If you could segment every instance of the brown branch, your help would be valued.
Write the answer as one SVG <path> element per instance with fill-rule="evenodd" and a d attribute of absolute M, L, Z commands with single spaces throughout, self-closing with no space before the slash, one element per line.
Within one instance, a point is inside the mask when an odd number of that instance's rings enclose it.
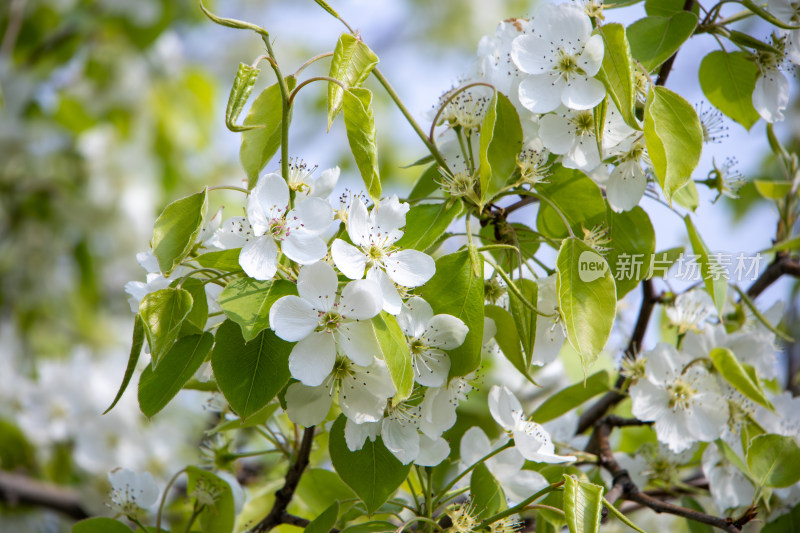
<path fill-rule="evenodd" d="M 729 518 L 718 517 L 673 504 L 659 499 L 639 489 L 631 479 L 627 470 L 621 467 L 614 457 L 609 441 L 610 433 L 620 420 L 627 420 L 617 417 L 606 417 L 597 422 L 588 447 L 596 452 L 598 456 L 598 464 L 613 475 L 613 485 L 606 497 L 612 503 L 618 499 L 632 501 L 649 508 L 658 513 L 667 513 L 712 526 L 730 533 L 741 533 L 741 527 L 756 516 L 752 513 L 747 513 L 735 521 Z M 630 425 L 635 423 L 629 419 L 624 425 Z"/>
<path fill-rule="evenodd" d="M 302 518 L 289 514 L 286 510 L 293 497 L 305 469 L 308 465 L 314 435 L 315 427 L 311 426 L 304 430 L 301 443 L 295 461 L 290 467 L 285 477 L 285 482 L 282 488 L 276 491 L 274 504 L 269 514 L 253 528 L 252 533 L 263 533 L 269 531 L 275 527 L 284 523 L 306 527 L 309 522 Z"/>
<path fill-rule="evenodd" d="M 754 299 L 785 274 L 795 277 L 800 277 L 800 263 L 797 259 L 793 258 L 786 252 L 778 252 L 775 258 L 749 288 L 746 293 L 752 299 Z"/>
<path fill-rule="evenodd" d="M 4 472 L 0 472 L 0 501 L 12 506 L 21 505 L 31 505 L 55 510 L 77 520 L 86 519 L 89 515 L 83 507 L 77 494 L 54 485 L 34 480 L 23 475 Z"/>
<path fill-rule="evenodd" d="M 642 302 L 635 327 L 628 345 L 623 356 L 634 360 L 639 352 L 655 305 L 661 298 L 655 294 L 652 279 L 642 280 Z M 627 396 L 620 390 L 626 379 L 620 374 L 615 385 L 615 389 L 608 392 L 582 414 L 579 420 L 576 434 L 580 434 L 590 428 L 614 406 L 623 400 Z"/>

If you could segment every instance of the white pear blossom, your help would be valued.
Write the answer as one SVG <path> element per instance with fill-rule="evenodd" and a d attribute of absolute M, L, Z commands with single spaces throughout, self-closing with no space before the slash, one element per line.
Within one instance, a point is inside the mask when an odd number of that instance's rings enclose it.
<path fill-rule="evenodd" d="M 523 469 L 525 459 L 516 448 L 512 447 L 502 451 L 485 461 L 485 465 L 500 484 L 506 497 L 514 502 L 520 502 L 548 485 L 547 480 L 538 472 Z M 493 445 L 482 429 L 478 427 L 472 427 L 464 433 L 460 442 L 460 455 L 462 464 L 465 468 L 475 463 L 507 442 L 508 438 L 505 434 Z"/>
<path fill-rule="evenodd" d="M 338 387 L 338 404 L 347 418 L 357 424 L 376 422 L 381 419 L 387 404 L 387 399 L 394 395 L 395 389 L 384 361 L 374 358 L 371 364 L 364 366 L 356 365 L 347 358 L 339 355 L 335 360 L 334 367 L 320 385 L 310 387 L 300 382 L 291 384 L 286 392 L 287 413 L 290 419 L 297 424 L 307 427 L 318 424 L 324 420 L 330 409 L 335 391 Z"/>
<path fill-rule="evenodd" d="M 247 218 L 253 234 L 243 245 L 239 258 L 240 265 L 248 276 L 261 280 L 270 280 L 276 274 L 280 242 L 280 251 L 290 259 L 302 265 L 314 263 L 328 254 L 326 244 L 319 235 L 329 227 L 333 219 L 333 212 L 329 202 L 320 198 L 311 197 L 297 203 L 293 209 L 289 210 L 290 195 L 287 183 L 280 175 L 272 173 L 261 177 L 249 196 L 247 207 Z M 246 229 L 242 223 L 239 229 Z"/>
<path fill-rule="evenodd" d="M 746 507 L 753 503 L 755 494 L 755 488 L 745 475 L 732 463 L 725 458 L 716 445 L 712 444 L 707 447 L 702 456 L 702 469 L 709 482 L 709 489 L 715 505 L 722 512 L 731 509 Z"/>
<path fill-rule="evenodd" d="M 630 392 L 633 403 L 632 412 L 639 420 L 654 421 L 658 440 L 668 445 L 673 452 L 680 452 L 687 449 L 697 441 L 709 442 L 718 438 L 727 423 L 729 413 L 727 403 L 720 393 L 716 383 L 701 362 L 665 343 L 659 343 L 654 349 L 646 353 L 646 376 L 631 387 Z"/>
<path fill-rule="evenodd" d="M 800 3 L 796 0 L 768 0 L 767 7 L 768 11 L 783 23 L 795 26 L 800 25 Z M 791 30 L 779 30 L 786 36 L 785 51 L 787 57 L 795 64 L 800 65 L 800 29 L 795 29 Z"/>
<path fill-rule="evenodd" d="M 615 167 L 610 174 L 606 184 L 607 199 L 613 210 L 617 212 L 627 211 L 638 205 L 646 189 L 648 180 L 646 169 L 651 166 L 643 138 L 630 137 L 609 151 L 610 155 L 616 155 Z"/>
<path fill-rule="evenodd" d="M 538 289 L 537 308 L 544 313 L 553 314 L 552 318 L 537 315 L 536 322 L 536 333 L 531 364 L 539 366 L 543 366 L 555 361 L 566 339 L 566 333 L 557 311 L 558 305 L 558 300 L 556 288 L 556 274 L 537 280 Z"/>
<path fill-rule="evenodd" d="M 540 425 L 532 421 L 526 420 L 524 411 L 518 399 L 507 387 L 494 385 L 489 393 L 489 408 L 494 420 L 513 435 L 515 447 L 524 458 L 534 462 L 547 463 L 560 463 L 577 460 L 574 456 L 560 456 L 555 454 L 555 449 L 549 433 Z"/>
<path fill-rule="evenodd" d="M 666 306 L 665 309 L 666 314 L 671 323 L 678 328 L 679 335 L 689 331 L 700 331 L 704 329 L 706 324 L 706 320 L 710 318 L 716 314 L 714 303 L 709 294 L 705 291 L 700 289 L 683 292 L 678 295 L 672 305 Z"/>
<path fill-rule="evenodd" d="M 158 262 L 152 250 L 136 254 L 137 262 L 144 268 L 147 273 L 145 282 L 137 281 L 131 281 L 125 284 L 124 289 L 129 296 L 128 301 L 130 305 L 132 312 L 138 313 L 139 309 L 139 304 L 146 295 L 162 289 L 168 288 L 171 283 L 186 274 L 189 270 L 187 267 L 181 266 L 177 267 L 169 276 L 162 276 Z"/>
<path fill-rule="evenodd" d="M 590 110 L 605 98 L 605 89 L 602 82 L 594 78 L 602 64 L 604 49 L 602 35 L 592 35 L 591 19 L 579 7 L 569 4 L 544 4 L 532 21 L 533 34 L 518 36 L 512 43 L 511 58 L 520 69 L 530 75 L 519 83 L 519 98 L 523 106 L 535 113 L 544 113 L 555 110 L 561 104 L 577 110 Z"/>
<path fill-rule="evenodd" d="M 395 405 L 388 405 L 384 417 L 376 422 L 358 423 L 349 417 L 345 429 L 345 437 L 348 448 L 352 451 L 360 450 L 368 438 L 373 441 L 380 435 L 385 446 L 396 458 L 404 464 L 414 463 L 420 466 L 436 466 L 450 454 L 450 447 L 446 440 L 441 437 L 432 438 L 419 433 L 419 422 L 421 418 L 421 407 L 405 401 Z"/>
<path fill-rule="evenodd" d="M 519 84 L 522 79 L 527 78 L 527 74 L 521 71 L 513 61 L 511 57 L 512 43 L 517 37 L 531 33 L 532 20 L 516 18 L 499 22 L 494 35 L 482 37 L 478 45 L 477 58 L 473 64 L 469 78 L 484 81 L 491 84 L 500 92 L 506 95 L 519 111 L 528 111 L 519 103 Z"/>
<path fill-rule="evenodd" d="M 397 318 L 398 324 L 407 338 L 416 380 L 421 385 L 432 387 L 440 387 L 444 385 L 450 368 L 450 358 L 444 350 L 455 349 L 462 344 L 468 332 L 467 326 L 459 319 L 451 315 L 445 314 L 434 315 L 430 304 L 420 297 L 413 297 L 406 302 Z"/>
<path fill-rule="evenodd" d="M 777 360 L 775 347 L 773 343 L 774 334 L 765 328 L 761 329 L 741 330 L 729 334 L 723 325 L 708 326 L 701 332 L 689 331 L 683 341 L 682 350 L 695 358 L 707 358 L 713 348 L 722 347 L 730 349 L 740 362 L 753 366 L 759 376 L 768 379 L 777 377 L 776 364 Z"/>
<path fill-rule="evenodd" d="M 473 388 L 471 384 L 476 376 L 472 373 L 465 376 L 452 378 L 446 386 L 426 388 L 421 406 L 421 417 L 419 421 L 419 425 L 421 432 L 431 438 L 439 437 L 445 431 L 454 425 L 457 419 L 456 408 L 461 401 L 465 400 Z"/>
<path fill-rule="evenodd" d="M 156 503 L 160 492 L 150 473 L 137 474 L 129 469 L 118 468 L 108 472 L 108 479 L 112 486 L 110 496 L 110 508 L 119 513 L 129 516 L 135 516 L 140 509 L 147 509 Z"/>
<path fill-rule="evenodd" d="M 347 229 L 352 245 L 340 239 L 336 239 L 331 246 L 331 255 L 336 265 L 343 274 L 351 279 L 362 279 L 366 268 L 366 278 L 377 283 L 380 287 L 383 298 L 383 309 L 392 314 L 400 313 L 402 301 L 394 283 L 406 287 L 417 287 L 427 282 L 435 272 L 435 263 L 429 255 L 413 249 L 403 250 L 399 249 L 394 245 L 403 234 L 402 230 L 409 207 L 408 203 L 401 203 L 396 195 L 384 200 L 369 213 L 360 198 L 353 198 L 347 217 Z"/>
<path fill-rule="evenodd" d="M 376 338 L 370 325 L 362 320 L 368 320 L 380 313 L 381 305 L 380 288 L 372 280 L 358 280 L 348 283 L 337 297 L 338 280 L 334 269 L 323 261 L 301 267 L 297 282 L 298 296 L 288 295 L 277 300 L 270 310 L 269 323 L 277 336 L 290 342 L 297 342 L 288 358 L 291 375 L 310 387 L 321 385 L 333 370 L 337 352 L 347 356 L 358 365 L 365 366 L 372 364 L 375 354 L 380 353 Z"/>
<path fill-rule="evenodd" d="M 295 199 L 299 201 L 308 197 L 315 197 L 323 199 L 327 199 L 333 191 L 340 177 L 340 170 L 338 166 L 325 170 L 317 177 L 313 179 L 313 174 L 317 166 L 309 168 L 305 162 L 298 160 L 294 160 L 290 162 L 288 184 L 289 188 L 295 192 Z"/>

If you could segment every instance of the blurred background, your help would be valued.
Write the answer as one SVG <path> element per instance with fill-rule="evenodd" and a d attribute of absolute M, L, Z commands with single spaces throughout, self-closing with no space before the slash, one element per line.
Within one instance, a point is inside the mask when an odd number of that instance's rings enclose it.
<path fill-rule="evenodd" d="M 214 25 L 203 16 L 194 0 L 5 0 L 0 3 L 0 366 L 0 469 L 103 494 L 105 473 L 113 467 L 148 468 L 161 480 L 194 459 L 209 410 L 197 395 L 181 394 L 180 401 L 151 422 L 138 413 L 133 385 L 119 407 L 104 417 L 98 416 L 111 402 L 124 372 L 133 320 L 123 286 L 128 281 L 145 279 L 134 254 L 147 249 L 153 222 L 165 204 L 212 184 L 240 185 L 245 175 L 238 162 L 239 135 L 225 129 L 224 118 L 228 93 L 239 62 L 250 63 L 265 51 L 257 35 Z M 427 127 L 426 112 L 469 69 L 481 35 L 492 34 L 499 20 L 529 15 L 536 9 L 533 1 L 332 0 L 331 5 L 356 29 L 379 57 L 382 70 L 418 121 Z M 343 27 L 309 0 L 219 0 L 205 4 L 218 15 L 250 21 L 270 31 L 282 71 L 291 73 L 311 56 L 333 50 Z M 711 250 L 739 253 L 769 248 L 774 231 L 775 209 L 747 184 L 736 203 L 724 198 L 712 206 L 715 193 L 700 187 L 702 201 L 695 220 Z M 322 169 L 340 165 L 343 175 L 337 190 L 360 187 L 360 179 L 349 151 L 341 119 L 326 133 L 325 84 L 314 84 L 300 92 L 290 134 L 290 154 Z M 424 155 L 424 148 L 378 84 L 370 79 L 365 86 L 373 89 L 384 190 L 401 193 L 419 177 L 421 167 L 401 169 Z M 704 179 L 713 162 L 735 155 L 746 178 L 766 177 L 776 173 L 760 120 L 749 133 L 731 121 L 723 143 L 709 145 L 694 178 Z M 703 100 L 697 79 L 698 62 L 716 43 L 701 35 L 679 54 L 668 84 L 696 104 Z M 51 513 L 29 513 L 3 501 L 0 483 L 0 531 L 59 531 L 66 523 Z M 657 250 L 687 243 L 683 222 L 656 202 L 643 200 L 657 228 Z M 800 124 L 794 111 L 776 130 L 788 146 L 797 148 Z M 213 192 L 209 213 L 226 204 L 228 217 L 244 203 L 240 194 Z M 784 279 L 760 298 L 764 308 L 777 299 L 795 301 L 792 283 Z M 606 12 L 607 21 L 629 23 L 645 15 L 641 5 Z M 327 75 L 328 61 L 319 61 L 303 75 Z M 274 81 L 265 67 L 253 95 Z M 638 290 L 621 306 L 638 308 Z M 755 25 L 755 36 L 767 37 L 771 29 Z M 625 338 L 632 324 L 622 319 L 620 336 Z M 786 314 L 796 316 L 796 301 Z M 266 170 L 278 168 L 277 157 Z M 535 215 L 522 213 L 520 222 Z"/>

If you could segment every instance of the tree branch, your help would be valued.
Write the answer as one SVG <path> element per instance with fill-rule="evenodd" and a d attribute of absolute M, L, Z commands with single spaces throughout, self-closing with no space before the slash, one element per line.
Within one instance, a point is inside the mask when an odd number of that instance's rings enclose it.
<path fill-rule="evenodd" d="M 34 480 L 22 475 L 5 472 L 0 472 L 0 501 L 12 506 L 21 505 L 31 505 L 55 510 L 77 520 L 86 519 L 89 515 L 82 506 L 77 494 L 54 485 Z"/>
<path fill-rule="evenodd" d="M 752 513 L 747 513 L 737 520 L 726 518 L 718 517 L 666 502 L 659 499 L 640 490 L 631 479 L 628 472 L 616 462 L 609 441 L 610 433 L 614 427 L 620 427 L 620 421 L 624 421 L 624 425 L 631 425 L 637 422 L 633 420 L 610 416 L 602 419 L 595 425 L 595 429 L 587 449 L 592 449 L 597 453 L 599 465 L 611 473 L 613 477 L 613 485 L 606 497 L 610 502 L 620 499 L 632 501 L 649 508 L 658 513 L 666 513 L 678 516 L 709 525 L 730 533 L 741 533 L 741 527 L 756 516 Z"/>
<path fill-rule="evenodd" d="M 301 443 L 295 461 L 290 467 L 285 477 L 285 482 L 282 488 L 276 491 L 274 504 L 269 514 L 253 528 L 252 533 L 263 533 L 269 531 L 275 527 L 284 523 L 305 527 L 309 522 L 305 519 L 288 514 L 286 510 L 297 488 L 303 473 L 309 462 L 309 457 L 314 437 L 315 427 L 311 426 L 304 430 Z"/>
<path fill-rule="evenodd" d="M 774 260 L 754 282 L 746 292 L 751 299 L 754 299 L 775 282 L 784 274 L 790 275 L 794 277 L 800 277 L 800 261 L 793 258 L 786 252 L 778 252 Z"/>

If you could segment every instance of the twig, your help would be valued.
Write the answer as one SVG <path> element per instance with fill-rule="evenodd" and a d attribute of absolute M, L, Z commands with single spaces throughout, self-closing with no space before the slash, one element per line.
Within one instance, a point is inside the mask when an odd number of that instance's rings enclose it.
<path fill-rule="evenodd" d="M 758 296 L 772 284 L 785 274 L 795 277 L 800 277 L 800 262 L 792 258 L 787 252 L 779 252 L 773 261 L 748 289 L 746 293 L 749 298 L 754 299 Z"/>
<path fill-rule="evenodd" d="M 281 524 L 290 524 L 304 527 L 308 525 L 309 521 L 289 514 L 286 510 L 296 490 L 304 471 L 308 464 L 315 430 L 315 426 L 305 428 L 302 439 L 295 461 L 290 467 L 285 477 L 285 482 L 282 488 L 276 491 L 274 504 L 269 514 L 253 528 L 252 533 L 261 533 L 266 532 Z"/>
<path fill-rule="evenodd" d="M 24 475 L 0 472 L 0 501 L 12 506 L 21 505 L 31 505 L 55 510 L 77 520 L 86 519 L 89 515 L 83 507 L 77 494 L 54 485 L 34 480 Z"/>

